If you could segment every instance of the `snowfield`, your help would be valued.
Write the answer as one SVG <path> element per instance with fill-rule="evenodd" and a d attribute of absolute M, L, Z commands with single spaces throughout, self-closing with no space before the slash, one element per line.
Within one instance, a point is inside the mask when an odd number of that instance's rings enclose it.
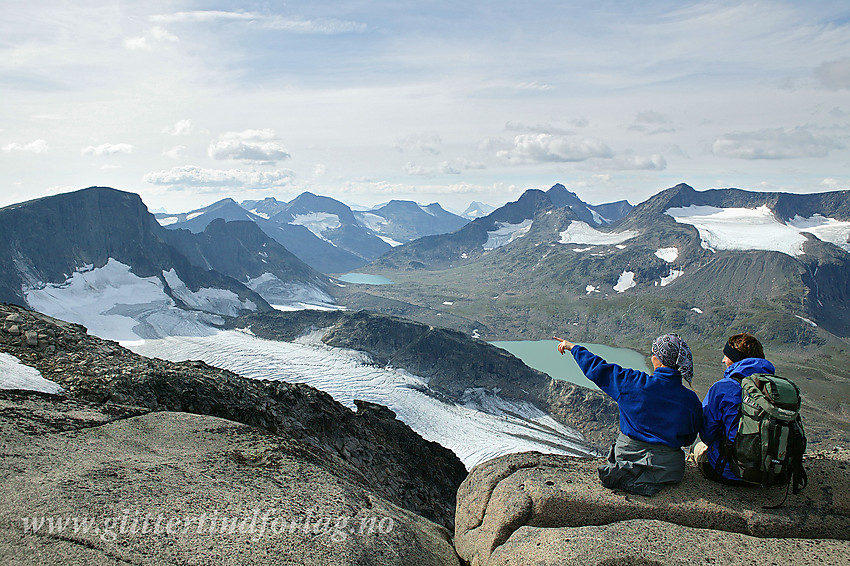
<path fill-rule="evenodd" d="M 788 224 L 802 231 L 809 232 L 824 241 L 834 243 L 850 253 L 850 222 L 844 221 L 839 221 L 831 218 L 827 218 L 819 214 L 816 214 L 809 218 L 804 218 L 797 215 L 793 218 L 787 221 Z"/>
<path fill-rule="evenodd" d="M 563 244 L 581 244 L 604 245 L 613 245 L 620 244 L 638 235 L 637 231 L 628 230 L 621 232 L 603 232 L 595 229 L 585 222 L 579 221 L 572 221 L 565 231 L 560 232 L 560 237 L 559 242 Z"/>
<path fill-rule="evenodd" d="M 43 377 L 38 370 L 29 366 L 22 364 L 18 358 L 12 355 L 0 352 L 0 389 L 17 389 L 37 391 L 46 393 L 59 394 L 64 392 L 63 388 L 58 384 Z"/>
<path fill-rule="evenodd" d="M 661 248 L 656 251 L 654 255 L 659 258 L 666 262 L 671 263 L 675 261 L 678 257 L 678 248 L 674 247 L 668 247 L 666 248 Z"/>
<path fill-rule="evenodd" d="M 796 216 L 785 223 L 780 222 L 766 205 L 754 209 L 740 208 L 722 208 L 692 205 L 684 208 L 671 208 L 664 212 L 673 217 L 677 222 L 692 225 L 697 228 L 704 248 L 712 250 L 758 250 L 777 251 L 794 257 L 804 255 L 803 246 L 807 240 L 804 232 L 810 233 L 824 241 L 831 242 L 850 252 L 850 222 L 843 222 L 817 215 L 807 218 Z"/>
<path fill-rule="evenodd" d="M 671 268 L 670 273 L 666 276 L 660 278 L 660 286 L 664 287 L 668 285 L 678 278 L 684 274 L 684 271 Z"/>
<path fill-rule="evenodd" d="M 492 250 L 506 245 L 518 238 L 525 236 L 530 230 L 533 222 L 531 219 L 527 219 L 522 222 L 517 224 L 512 224 L 504 222 L 497 222 L 497 230 L 488 232 L 488 239 L 483 245 L 484 250 Z"/>
<path fill-rule="evenodd" d="M 211 365 L 227 369 L 249 378 L 287 381 L 293 383 L 306 383 L 326 392 L 339 402 L 353 409 L 356 398 L 388 406 L 407 424 L 426 439 L 435 441 L 455 452 L 468 468 L 499 455 L 528 450 L 569 454 L 590 454 L 578 433 L 562 425 L 529 403 L 505 400 L 489 390 L 468 390 L 459 403 L 446 402 L 427 394 L 427 380 L 399 369 L 371 365 L 369 357 L 362 352 L 332 348 L 320 342 L 321 333 L 315 333 L 293 343 L 265 340 L 240 331 L 222 331 L 213 336 L 199 337 L 172 337 L 135 344 L 131 349 L 140 354 L 176 361 L 200 359 Z"/>
<path fill-rule="evenodd" d="M 328 213 L 318 212 L 304 215 L 296 215 L 290 223 L 296 225 L 301 225 L 305 227 L 316 236 L 324 240 L 329 241 L 322 233 L 326 230 L 340 228 L 341 223 L 337 215 Z"/>
<path fill-rule="evenodd" d="M 215 332 L 209 325 L 224 322 L 216 313 L 184 310 L 178 308 L 165 291 L 161 281 L 156 277 L 141 278 L 131 272 L 130 267 L 111 258 L 102 268 L 77 271 L 62 284 L 24 290 L 27 302 L 34 309 L 50 316 L 84 325 L 91 334 L 125 344 L 143 339 L 177 335 L 206 336 Z M 181 290 L 185 299 L 198 305 L 221 309 L 227 312 L 242 304 L 236 295 L 226 291 L 200 289 L 198 293 L 191 293 L 173 272 L 163 273 L 172 287 Z M 236 303 L 228 303 L 234 296 Z"/>
<path fill-rule="evenodd" d="M 623 271 L 619 277 L 617 284 L 613 287 L 616 292 L 621 293 L 631 288 L 637 286 L 634 279 L 635 273 L 631 271 Z"/>

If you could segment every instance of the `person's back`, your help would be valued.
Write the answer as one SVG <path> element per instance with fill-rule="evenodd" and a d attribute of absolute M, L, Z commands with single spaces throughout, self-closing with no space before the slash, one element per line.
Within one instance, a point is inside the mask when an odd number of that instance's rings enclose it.
<path fill-rule="evenodd" d="M 684 341 L 675 334 L 658 337 L 652 346 L 654 372 L 650 374 L 609 363 L 580 346 L 562 339 L 559 349 L 562 353 L 569 349 L 583 373 L 618 403 L 620 414 L 620 434 L 610 451 L 607 463 L 599 469 L 600 480 L 607 487 L 644 495 L 652 495 L 668 484 L 680 482 L 684 473 L 684 453 L 681 447 L 690 445 L 696 438 L 702 419 L 702 407 L 696 394 L 682 384 L 683 379 L 689 382 L 693 374 L 690 351 Z"/>
<path fill-rule="evenodd" d="M 740 483 L 740 478 L 732 471 L 725 451 L 733 442 L 737 433 L 741 401 L 741 378 L 756 374 L 775 374 L 775 368 L 772 363 L 765 359 L 762 345 L 752 334 L 740 333 L 729 338 L 723 350 L 723 362 L 726 366 L 723 378 L 713 384 L 703 400 L 703 420 L 699 434 L 701 442 L 694 447 L 695 460 L 700 470 L 707 478 L 724 483 Z"/>

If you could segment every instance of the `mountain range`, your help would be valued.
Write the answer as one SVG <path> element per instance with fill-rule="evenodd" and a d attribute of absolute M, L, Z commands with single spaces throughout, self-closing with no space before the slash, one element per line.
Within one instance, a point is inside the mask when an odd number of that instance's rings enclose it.
<path fill-rule="evenodd" d="M 254 222 L 268 235 L 316 270 L 326 273 L 344 273 L 358 268 L 377 258 L 392 248 L 423 236 L 456 231 L 467 223 L 467 219 L 446 211 L 437 203 L 423 206 L 411 201 L 394 200 L 368 211 L 355 211 L 340 201 L 308 192 L 304 192 L 290 202 L 281 202 L 272 197 L 261 200 L 243 201 L 241 205 L 228 198 L 199 209 L 179 214 L 156 213 L 156 219 L 167 229 L 185 229 L 195 233 L 202 231 L 215 219 L 230 221 L 243 220 Z"/>
<path fill-rule="evenodd" d="M 74 192 L 38 199 L 0 209 L 0 301 L 31 307 L 84 324 L 98 319 L 96 325 L 112 339 L 149 338 L 173 334 L 206 332 L 210 324 L 221 322 L 221 317 L 273 310 L 269 303 L 333 302 L 327 293 L 328 279 L 299 260 L 276 241 L 265 235 L 255 223 L 243 220 L 210 222 L 200 233 L 162 228 L 137 195 L 102 187 L 93 187 Z"/>

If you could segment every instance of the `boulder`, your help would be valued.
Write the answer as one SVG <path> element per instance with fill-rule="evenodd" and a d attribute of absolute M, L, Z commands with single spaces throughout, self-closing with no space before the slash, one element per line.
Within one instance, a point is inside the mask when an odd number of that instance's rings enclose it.
<path fill-rule="evenodd" d="M 784 564 L 846 564 L 850 542 L 850 450 L 837 450 L 807 454 L 804 464 L 809 474 L 809 485 L 797 495 L 790 494 L 780 509 L 764 509 L 781 501 L 786 488 L 728 487 L 704 479 L 690 463 L 682 483 L 666 488 L 651 498 L 609 490 L 600 485 L 596 469 L 604 461 L 530 452 L 503 456 L 475 467 L 459 489 L 455 522 L 455 546 L 460 558 L 474 566 L 510 564 L 664 564 L 682 562 L 725 564 L 747 564 L 758 562 L 753 556 L 779 556 Z"/>
<path fill-rule="evenodd" d="M 392 503 L 347 476 L 330 458 L 300 443 L 242 424 L 212 416 L 175 412 L 151 412 L 143 408 L 100 404 L 36 393 L 0 392 L 0 436 L 4 440 L 0 458 L 0 564 L 57 564 L 309 564 L 314 565 L 383 564 L 460 565 L 446 529 Z M 58 519 L 66 526 L 59 532 Z"/>

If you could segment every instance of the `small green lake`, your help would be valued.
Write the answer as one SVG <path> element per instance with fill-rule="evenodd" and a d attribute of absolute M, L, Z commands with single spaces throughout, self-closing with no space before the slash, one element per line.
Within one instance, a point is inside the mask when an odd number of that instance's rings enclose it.
<path fill-rule="evenodd" d="M 379 285 L 387 285 L 394 284 L 394 282 L 384 276 L 352 272 L 336 277 L 341 281 L 354 284 Z"/>
<path fill-rule="evenodd" d="M 555 379 L 563 380 L 594 389 L 599 388 L 586 378 L 569 352 L 563 355 L 558 354 L 557 347 L 558 342 L 554 340 L 541 340 L 539 341 L 497 341 L 492 344 L 509 352 L 519 358 L 528 366 L 546 373 Z M 652 371 L 647 367 L 644 355 L 633 350 L 596 344 L 580 344 L 593 353 L 603 358 L 608 362 L 650 373 Z"/>

